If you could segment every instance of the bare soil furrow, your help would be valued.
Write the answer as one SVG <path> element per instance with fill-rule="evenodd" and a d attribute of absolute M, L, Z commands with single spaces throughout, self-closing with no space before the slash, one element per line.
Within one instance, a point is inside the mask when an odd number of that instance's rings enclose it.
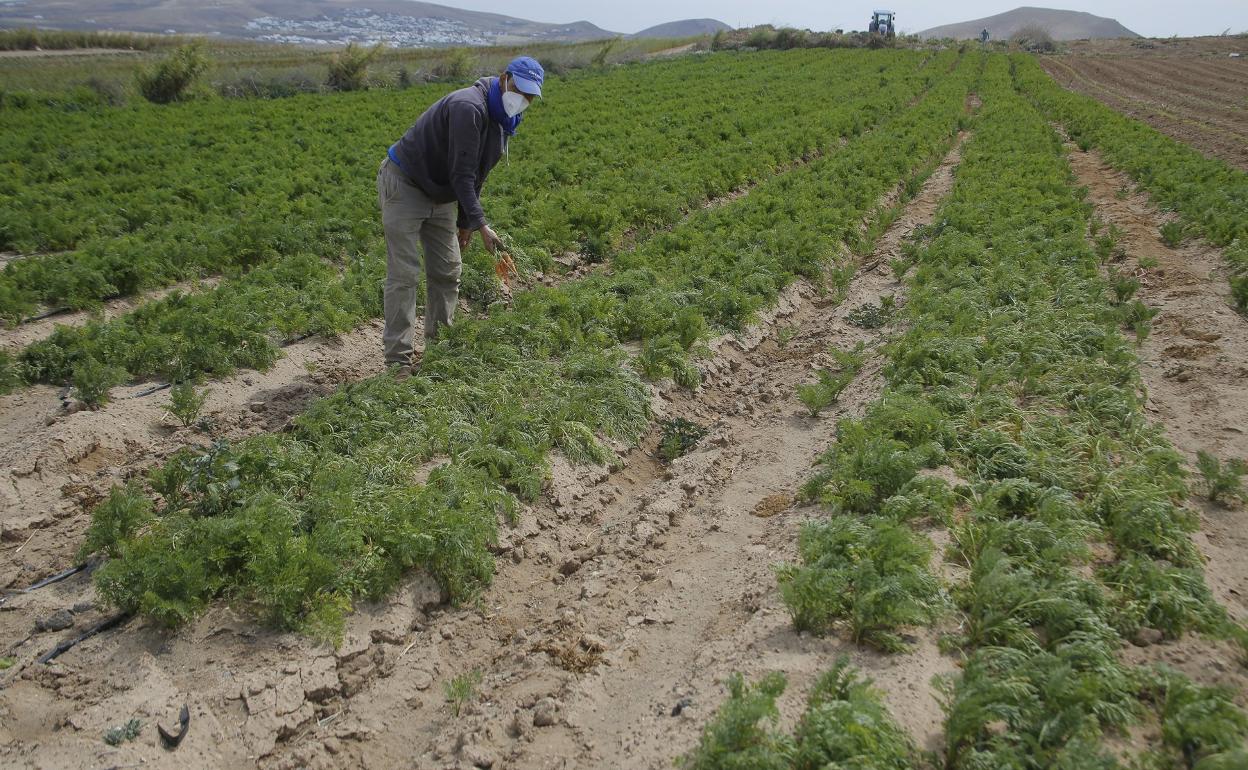
<path fill-rule="evenodd" d="M 1133 91 L 1165 95 L 1166 99 L 1173 99 L 1195 106 L 1201 106 L 1215 110 L 1234 109 L 1234 92 L 1248 86 L 1248 83 L 1220 77 L 1202 66 L 1170 60 L 1164 61 L 1124 60 L 1076 60 L 1081 64 L 1086 61 L 1099 80 L 1112 76 L 1116 81 L 1131 84 Z"/>
<path fill-rule="evenodd" d="M 1225 132 L 1234 137 L 1243 138 L 1242 120 L 1230 107 L 1229 101 L 1216 103 L 1205 100 L 1193 100 L 1171 88 L 1168 83 L 1161 83 L 1146 77 L 1133 76 L 1119 63 L 1083 59 L 1071 66 L 1077 78 L 1110 97 L 1139 110 L 1204 130 Z"/>

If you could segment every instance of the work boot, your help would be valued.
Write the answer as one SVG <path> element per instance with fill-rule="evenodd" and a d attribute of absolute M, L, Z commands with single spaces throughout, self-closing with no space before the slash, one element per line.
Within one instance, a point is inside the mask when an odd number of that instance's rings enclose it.
<path fill-rule="evenodd" d="M 405 365 L 399 364 L 389 364 L 388 371 L 393 374 L 394 378 L 397 382 L 402 382 L 408 379 L 419 370 L 419 364 L 414 365 L 410 364 Z"/>

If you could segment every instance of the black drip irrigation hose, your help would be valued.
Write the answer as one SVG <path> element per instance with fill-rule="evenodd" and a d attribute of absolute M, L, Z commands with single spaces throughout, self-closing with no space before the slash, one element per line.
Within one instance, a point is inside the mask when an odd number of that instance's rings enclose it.
<path fill-rule="evenodd" d="M 28 593 L 64 580 L 86 569 L 88 565 L 87 562 L 70 568 L 42 580 L 24 589 L 19 589 L 18 593 Z"/>
<path fill-rule="evenodd" d="M 19 325 L 42 320 L 78 310 L 86 310 L 90 308 L 75 308 L 68 306 L 61 306 L 46 310 L 39 314 L 20 320 Z M 124 293 L 117 293 L 99 298 L 99 302 L 107 302 L 131 296 Z"/>
<path fill-rule="evenodd" d="M 318 332 L 308 332 L 285 341 L 281 345 L 283 348 L 291 346 L 316 335 Z"/>
<path fill-rule="evenodd" d="M 38 658 L 37 662 L 41 664 L 47 664 L 64 653 L 86 640 L 96 635 L 116 627 L 132 617 L 131 613 L 122 612 L 101 621 L 77 636 L 61 642 Z"/>
<path fill-rule="evenodd" d="M 131 397 L 132 398 L 142 398 L 172 387 L 173 383 L 171 382 L 153 386 Z"/>
<path fill-rule="evenodd" d="M 19 322 L 19 326 L 28 323 L 43 320 L 72 311 L 70 307 L 59 307 L 51 309 L 39 314 L 23 319 Z"/>
<path fill-rule="evenodd" d="M 0 597 L 0 606 L 4 605 L 12 596 L 25 595 L 45 587 L 62 581 L 78 573 L 88 569 L 92 566 L 90 561 L 67 569 L 37 582 L 25 588 L 5 589 L 0 590 L 4 595 Z"/>

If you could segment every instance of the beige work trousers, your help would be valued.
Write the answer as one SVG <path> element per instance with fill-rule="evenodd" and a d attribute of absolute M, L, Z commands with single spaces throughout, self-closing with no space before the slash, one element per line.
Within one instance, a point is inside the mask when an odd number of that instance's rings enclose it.
<path fill-rule="evenodd" d="M 387 364 L 409 365 L 411 361 L 423 246 L 426 289 L 424 336 L 428 339 L 435 338 L 440 327 L 451 325 L 457 304 L 462 266 L 456 227 L 457 208 L 455 203 L 435 203 L 387 158 L 381 163 L 377 178 L 377 189 L 387 250 L 387 274 L 384 286 L 384 308 L 385 326 L 383 336 L 384 357 Z"/>

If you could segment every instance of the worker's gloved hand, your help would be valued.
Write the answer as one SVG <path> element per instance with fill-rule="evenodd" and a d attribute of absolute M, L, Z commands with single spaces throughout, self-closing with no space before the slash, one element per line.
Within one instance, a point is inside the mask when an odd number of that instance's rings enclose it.
<path fill-rule="evenodd" d="M 492 229 L 489 225 L 484 225 L 479 229 L 485 249 L 491 254 L 495 253 L 498 248 L 502 247 L 502 242 L 498 235 Z"/>
<path fill-rule="evenodd" d="M 458 228 L 457 236 L 458 244 L 461 250 L 461 251 L 467 249 L 470 244 L 473 232 L 471 229 L 463 228 Z"/>

